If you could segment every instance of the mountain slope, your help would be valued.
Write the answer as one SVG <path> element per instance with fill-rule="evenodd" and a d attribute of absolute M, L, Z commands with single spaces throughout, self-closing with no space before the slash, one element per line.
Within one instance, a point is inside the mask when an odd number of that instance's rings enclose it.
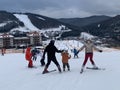
<path fill-rule="evenodd" d="M 100 22 L 111 18 L 109 16 L 105 16 L 101 15 L 103 16 L 94 16 L 83 18 L 66 18 L 68 19 L 64 18 L 58 19 L 59 21 L 72 25 L 80 27 L 88 25 L 99 22 Z"/>
<path fill-rule="evenodd" d="M 25 25 L 20 21 L 18 20 L 20 19 L 18 19 L 11 13 L 4 11 L 0 11 L 0 32 L 9 32 L 10 30 L 19 26 L 23 27 Z"/>
<path fill-rule="evenodd" d="M 79 37 L 81 32 L 87 32 L 91 34 L 102 38 L 103 39 L 105 38 L 107 40 L 102 40 L 106 43 L 106 42 L 114 46 L 120 46 L 120 15 L 119 15 L 115 17 L 100 16 L 94 16 L 86 18 L 84 18 L 70 19 L 72 23 L 79 24 L 77 25 L 69 24 L 56 19 L 40 15 L 29 13 L 12 13 L 4 11 L 0 11 L 0 33 L 2 33 L 7 32 L 12 34 L 15 36 L 19 36 L 19 34 L 21 34 L 20 36 L 25 36 L 26 31 L 27 32 L 34 31 L 39 31 L 42 33 L 43 37 L 47 38 L 51 38 L 55 37 L 59 38 L 70 37 Z M 21 32 L 24 32 L 22 35 Z"/>
<path fill-rule="evenodd" d="M 47 17 L 40 15 L 29 13 L 24 13 L 29 16 L 27 17 L 30 19 L 34 26 L 35 26 L 40 29 L 41 29 L 45 28 L 44 29 L 48 28 L 52 28 L 55 27 L 53 28 L 58 27 L 63 24 L 61 23 L 56 20 L 52 18 Z"/>
<path fill-rule="evenodd" d="M 29 13 L 12 13 L 4 11 L 0 11 L 1 16 L 0 17 L 1 18 L 0 21 L 0 31 L 1 33 L 6 32 L 12 32 L 10 33 L 14 32 L 15 33 L 17 31 L 24 32 L 35 31 L 37 31 L 35 30 L 40 31 L 45 33 L 46 30 L 48 32 L 45 34 L 49 34 L 49 33 L 51 34 L 46 36 L 48 36 L 52 35 L 50 31 L 51 30 L 52 32 L 55 28 L 57 31 L 57 32 L 55 30 L 55 33 L 57 33 L 61 34 L 62 32 L 62 37 L 73 36 L 79 36 L 81 32 L 85 31 L 80 27 L 64 23 L 65 22 L 61 22 L 55 19 L 40 15 Z M 96 19 L 93 17 L 91 17 L 90 20 L 88 21 L 92 21 L 94 19 L 91 19 L 92 18 Z M 88 17 L 87 21 L 89 19 Z M 100 22 L 100 19 L 99 20 Z"/>
<path fill-rule="evenodd" d="M 4 29 L 4 31 L 0 29 L 0 32 L 8 32 L 12 29 L 18 27 L 27 27 L 28 29 L 32 29 L 36 28 L 34 29 L 39 28 L 36 30 L 40 29 L 39 30 L 43 29 L 56 28 L 57 28 L 62 25 L 62 23 L 57 21 L 58 20 L 56 20 L 52 18 L 47 17 L 35 14 L 29 13 L 12 13 L 4 11 L 0 11 L 0 28 L 5 27 L 3 28 L 7 28 L 7 26 L 5 26 L 8 24 L 12 22 L 14 24 L 10 26 L 12 27 L 10 28 L 6 31 Z M 34 26 L 34 28 L 29 28 L 30 26 Z M 7 24 L 5 25 L 4 22 L 5 23 Z"/>
<path fill-rule="evenodd" d="M 12 13 L 4 11 L 0 11 L 0 33 L 9 32 L 12 34 L 14 33 L 15 35 L 16 31 L 18 34 L 18 31 L 21 32 L 39 31 L 43 33 L 46 33 L 44 34 L 42 35 L 44 35 L 49 37 L 51 35 L 55 36 L 56 34 L 59 35 L 57 34 L 62 34 L 62 33 L 70 31 L 70 29 L 62 23 L 58 21 L 55 19 L 47 17 L 40 15 L 29 13 Z M 51 33 L 52 31 L 52 34 Z M 46 35 L 45 34 L 46 34 L 48 34 Z"/>
<path fill-rule="evenodd" d="M 92 34 L 93 35 L 100 36 L 98 37 L 107 38 L 105 39 L 109 42 L 108 43 L 118 46 L 116 45 L 120 45 L 120 15 L 118 15 L 114 17 L 109 19 L 110 20 L 103 21 L 98 23 L 92 24 L 81 28 L 83 29 L 83 30 Z"/>

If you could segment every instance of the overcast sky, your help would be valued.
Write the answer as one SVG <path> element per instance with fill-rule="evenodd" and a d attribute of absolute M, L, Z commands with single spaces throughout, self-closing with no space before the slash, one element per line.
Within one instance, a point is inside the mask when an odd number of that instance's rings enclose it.
<path fill-rule="evenodd" d="M 15 12 L 30 12 L 39 14 L 55 18 L 68 18 L 81 17 L 85 17 L 93 15 L 105 15 L 114 16 L 118 14 L 120 14 L 120 0 L 0 0 L 0 10 L 5 10 Z"/>

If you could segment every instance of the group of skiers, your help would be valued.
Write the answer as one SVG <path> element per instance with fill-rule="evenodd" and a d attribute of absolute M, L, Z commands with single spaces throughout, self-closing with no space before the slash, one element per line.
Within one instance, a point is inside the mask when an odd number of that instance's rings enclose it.
<path fill-rule="evenodd" d="M 27 49 L 26 47 L 25 57 L 28 62 L 28 66 L 29 68 L 33 68 L 34 66 L 33 65 L 33 61 L 36 61 L 37 60 L 37 56 L 39 53 L 42 57 L 42 50 L 40 51 L 36 48 L 32 48 L 32 45 L 28 45 Z"/>
<path fill-rule="evenodd" d="M 57 67 L 59 72 L 61 73 L 62 71 L 60 65 L 57 60 L 56 55 L 55 57 L 55 53 L 61 53 L 62 57 L 63 69 L 64 72 L 66 68 L 66 65 L 69 72 L 70 70 L 70 66 L 68 62 L 71 57 L 71 56 L 68 52 L 68 50 L 58 50 L 54 44 L 55 42 L 56 41 L 52 40 L 50 42 L 45 48 L 41 59 L 40 62 L 42 66 L 46 66 L 45 67 L 42 73 L 44 74 L 49 72 L 48 70 L 49 64 L 50 66 L 51 61 L 54 62 L 54 63 Z M 93 66 L 93 68 L 97 69 L 98 68 L 93 60 L 93 49 L 95 49 L 100 52 L 101 52 L 103 51 L 95 47 L 91 40 L 89 39 L 90 40 L 86 40 L 85 44 L 78 50 L 75 50 L 75 47 L 73 51 L 74 51 L 74 58 L 77 57 L 78 59 L 78 53 L 84 49 L 85 49 L 85 58 L 81 68 L 80 74 L 81 73 L 84 71 L 84 68 L 89 58 L 90 60 L 90 61 Z M 34 57 L 35 53 L 34 54 L 32 50 L 31 52 L 31 46 L 28 46 L 26 50 L 26 59 L 29 63 L 28 62 L 28 67 L 30 68 L 34 67 L 33 64 L 32 59 L 35 60 L 36 60 L 36 57 Z M 45 65 L 45 55 L 47 52 L 47 62 Z M 36 51 L 38 50 L 35 51 L 34 49 L 34 52 L 40 53 Z"/>

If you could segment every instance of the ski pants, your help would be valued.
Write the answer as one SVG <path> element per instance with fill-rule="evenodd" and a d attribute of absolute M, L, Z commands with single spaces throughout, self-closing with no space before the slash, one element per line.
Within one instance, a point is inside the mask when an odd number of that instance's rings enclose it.
<path fill-rule="evenodd" d="M 48 68 L 52 60 L 54 63 L 57 67 L 60 66 L 56 58 L 50 59 L 48 57 L 48 60 L 46 66 Z"/>
<path fill-rule="evenodd" d="M 32 57 L 33 61 L 36 61 L 37 57 L 37 55 L 35 55 Z"/>
<path fill-rule="evenodd" d="M 63 69 L 65 69 L 66 65 L 69 70 L 70 68 L 69 63 L 63 63 Z"/>
<path fill-rule="evenodd" d="M 78 59 L 78 54 L 74 54 L 74 58 L 77 57 Z"/>
<path fill-rule="evenodd" d="M 91 61 L 92 65 L 96 65 L 95 64 L 93 60 L 93 53 L 86 53 L 85 56 L 84 63 L 83 61 L 83 66 L 85 66 L 88 60 L 89 59 L 90 59 L 90 63 Z"/>
<path fill-rule="evenodd" d="M 33 67 L 33 62 L 30 58 L 28 61 L 28 67 Z"/>

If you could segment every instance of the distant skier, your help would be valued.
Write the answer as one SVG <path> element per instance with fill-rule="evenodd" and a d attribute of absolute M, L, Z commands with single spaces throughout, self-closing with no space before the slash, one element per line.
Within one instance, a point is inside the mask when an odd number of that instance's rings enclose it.
<path fill-rule="evenodd" d="M 73 49 L 74 57 L 75 59 L 77 57 L 78 59 L 78 52 L 77 54 L 78 50 L 75 48 Z"/>
<path fill-rule="evenodd" d="M 22 49 L 22 53 L 25 53 L 25 46 L 23 46 Z"/>
<path fill-rule="evenodd" d="M 1 51 L 2 56 L 4 56 L 6 49 L 4 48 L 2 48 Z"/>
<path fill-rule="evenodd" d="M 44 51 L 43 56 L 41 60 L 41 62 L 44 62 L 46 52 L 47 54 L 47 63 L 44 69 L 43 74 L 48 72 L 48 70 L 47 70 L 52 60 L 54 62 L 57 67 L 60 73 L 61 71 L 61 69 L 59 64 L 56 58 L 55 54 L 56 52 L 61 53 L 62 51 L 57 49 L 54 45 L 55 41 L 53 40 L 51 40 L 49 44 L 50 45 L 47 45 Z"/>
<path fill-rule="evenodd" d="M 63 66 L 63 70 L 64 72 L 67 65 L 68 71 L 70 71 L 70 66 L 68 62 L 68 61 L 71 57 L 71 54 L 70 56 L 67 50 L 64 50 L 61 55 L 62 55 L 62 60 Z"/>
<path fill-rule="evenodd" d="M 32 56 L 31 49 L 31 45 L 29 45 L 26 50 L 25 56 L 26 60 L 30 63 L 28 63 L 28 68 L 33 68 L 33 66 Z"/>
<path fill-rule="evenodd" d="M 97 68 L 95 69 L 99 68 L 96 66 L 94 61 L 93 60 L 93 49 L 97 50 L 97 51 L 101 52 L 103 51 L 95 47 L 91 40 L 87 40 L 85 44 L 84 43 L 83 47 L 80 48 L 79 51 L 83 50 L 85 47 L 85 58 L 83 63 L 82 66 L 80 73 L 82 73 L 86 64 L 89 58 L 90 60 L 91 64 L 92 62 L 93 68 Z"/>

